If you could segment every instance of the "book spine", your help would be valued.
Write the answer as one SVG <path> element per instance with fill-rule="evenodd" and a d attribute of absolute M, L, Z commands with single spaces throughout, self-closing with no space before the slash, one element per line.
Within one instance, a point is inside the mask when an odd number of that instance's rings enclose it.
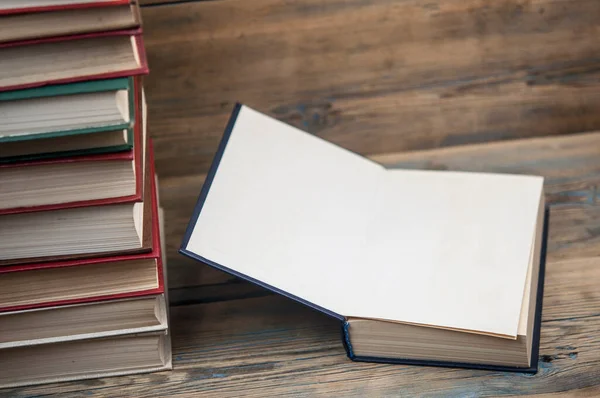
<path fill-rule="evenodd" d="M 217 152 L 213 160 L 194 209 L 189 223 L 185 231 L 180 251 L 185 251 L 191 235 L 194 229 L 201 210 L 205 201 L 224 152 L 231 134 L 235 125 L 239 113 L 241 109 L 241 103 L 236 103 L 230 117 L 226 128 L 218 147 Z M 185 255 L 187 253 L 181 253 Z"/>

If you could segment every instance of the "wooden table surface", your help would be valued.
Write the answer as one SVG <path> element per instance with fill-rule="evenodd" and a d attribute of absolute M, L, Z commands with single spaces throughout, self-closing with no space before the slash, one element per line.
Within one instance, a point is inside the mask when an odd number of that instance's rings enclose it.
<path fill-rule="evenodd" d="M 142 0 L 145 38 L 152 74 L 146 79 L 150 132 L 154 136 L 162 206 L 166 216 L 174 369 L 170 372 L 57 384 L 0 391 L 1 396 L 87 397 L 238 396 L 465 396 L 522 394 L 600 396 L 600 132 L 600 79 L 600 2 L 596 0 L 241 0 L 189 1 Z M 538 375 L 350 362 L 342 349 L 338 322 L 295 303 L 177 255 L 179 243 L 229 113 L 237 100 L 391 167 L 538 174 L 545 176 L 551 217 Z"/>

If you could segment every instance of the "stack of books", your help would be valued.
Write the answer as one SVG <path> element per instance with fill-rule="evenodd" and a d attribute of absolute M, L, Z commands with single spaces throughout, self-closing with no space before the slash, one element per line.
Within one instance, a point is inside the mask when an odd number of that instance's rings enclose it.
<path fill-rule="evenodd" d="M 161 247 L 162 213 L 159 207 L 152 144 L 146 130 L 146 109 L 142 78 L 148 71 L 142 39 L 138 4 L 117 0 L 90 1 L 80 0 L 7 0 L 0 3 L 0 370 L 0 387 L 5 387 L 156 371 L 171 368 L 166 271 Z"/>

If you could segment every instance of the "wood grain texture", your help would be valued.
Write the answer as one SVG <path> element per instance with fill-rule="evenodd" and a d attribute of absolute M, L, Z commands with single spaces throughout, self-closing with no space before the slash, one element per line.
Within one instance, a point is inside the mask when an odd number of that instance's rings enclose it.
<path fill-rule="evenodd" d="M 146 42 L 151 70 L 147 83 L 152 133 L 161 150 L 157 152 L 158 171 L 165 177 L 205 173 L 233 104 L 238 100 L 361 154 L 377 154 L 537 136 L 564 134 L 600 129 L 600 47 L 598 43 L 600 4 L 597 0 L 437 0 L 254 0 L 201 1 L 143 8 Z"/>

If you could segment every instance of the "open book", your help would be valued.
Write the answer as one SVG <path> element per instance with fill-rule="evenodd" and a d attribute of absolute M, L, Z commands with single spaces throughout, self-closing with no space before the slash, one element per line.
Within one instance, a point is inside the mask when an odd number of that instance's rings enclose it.
<path fill-rule="evenodd" d="M 345 344 L 350 358 L 359 360 L 460 366 L 536 372 L 543 275 L 545 209 L 542 177 L 533 176 L 389 169 L 242 105 L 237 105 L 230 120 L 185 235 L 181 253 L 265 287 L 342 320 Z"/>

